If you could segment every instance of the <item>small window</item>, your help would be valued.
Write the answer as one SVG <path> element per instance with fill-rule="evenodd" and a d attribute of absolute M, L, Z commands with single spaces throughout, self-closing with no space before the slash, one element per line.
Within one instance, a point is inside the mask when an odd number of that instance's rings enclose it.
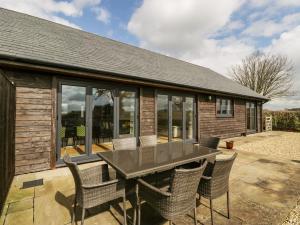
<path fill-rule="evenodd" d="M 216 101 L 216 113 L 217 117 L 232 117 L 233 115 L 233 100 L 225 98 L 217 98 Z"/>

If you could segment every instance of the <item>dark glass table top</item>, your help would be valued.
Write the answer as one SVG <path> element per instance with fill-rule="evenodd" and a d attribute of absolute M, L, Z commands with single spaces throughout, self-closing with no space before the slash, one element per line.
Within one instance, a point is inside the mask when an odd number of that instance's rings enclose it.
<path fill-rule="evenodd" d="M 98 156 L 101 158 L 117 171 L 120 175 L 127 179 L 145 176 L 152 173 L 164 171 L 174 168 L 181 165 L 207 158 L 212 157 L 220 153 L 220 151 L 201 146 L 197 144 L 192 143 L 176 142 L 168 142 L 170 143 L 158 144 L 153 147 L 139 147 L 135 150 L 127 150 L 111 151 L 98 153 Z"/>

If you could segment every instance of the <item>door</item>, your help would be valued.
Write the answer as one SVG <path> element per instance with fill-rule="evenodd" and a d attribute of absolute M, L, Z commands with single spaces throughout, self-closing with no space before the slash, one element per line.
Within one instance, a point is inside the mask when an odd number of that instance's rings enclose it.
<path fill-rule="evenodd" d="M 159 92 L 156 97 L 157 110 L 156 114 L 157 118 L 157 135 L 159 143 L 163 143 L 171 141 L 195 141 L 196 133 L 196 108 L 195 97 L 187 95 L 177 94 L 167 94 L 163 92 Z"/>
<path fill-rule="evenodd" d="M 253 102 L 247 102 L 246 105 L 246 111 L 247 127 L 247 131 L 251 132 L 256 131 L 257 117 L 256 108 L 256 104 Z"/>
<path fill-rule="evenodd" d="M 101 84 L 97 85 L 81 82 L 62 81 L 59 85 L 58 92 L 57 145 L 57 160 L 61 163 L 63 157 L 67 152 L 75 161 L 96 159 L 98 152 L 113 150 L 112 142 L 112 138 L 137 137 L 137 108 L 138 97 L 136 88 L 124 87 L 120 88 L 116 85 L 110 84 Z"/>

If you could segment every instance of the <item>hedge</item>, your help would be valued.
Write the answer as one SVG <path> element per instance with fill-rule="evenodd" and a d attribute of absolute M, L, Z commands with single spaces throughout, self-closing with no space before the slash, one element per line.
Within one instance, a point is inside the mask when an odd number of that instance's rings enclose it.
<path fill-rule="evenodd" d="M 295 131 L 300 131 L 300 111 L 264 111 L 264 117 L 272 115 L 272 125 L 274 130 L 278 130 Z"/>

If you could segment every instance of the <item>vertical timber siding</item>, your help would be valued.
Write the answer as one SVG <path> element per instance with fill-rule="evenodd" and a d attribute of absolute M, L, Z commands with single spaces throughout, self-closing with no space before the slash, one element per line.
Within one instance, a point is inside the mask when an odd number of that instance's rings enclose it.
<path fill-rule="evenodd" d="M 16 86 L 16 132 L 15 136 L 16 146 L 16 174 L 19 174 L 50 169 L 50 156 L 53 144 L 52 141 L 52 127 L 53 123 L 52 108 L 52 102 L 51 77 L 43 74 L 36 74 L 16 72 L 8 72 L 9 77 L 15 82 Z"/>
<path fill-rule="evenodd" d="M 238 136 L 246 132 L 246 105 L 245 107 L 246 101 L 238 99 L 234 99 L 234 117 L 225 118 L 220 118 L 216 117 L 216 97 L 213 95 L 211 100 L 208 100 L 207 95 L 199 95 L 198 101 L 198 129 L 200 136 L 217 136 L 223 138 Z"/>
<path fill-rule="evenodd" d="M 156 128 L 155 115 L 156 111 L 155 107 L 155 93 L 154 89 L 148 88 L 142 88 L 141 92 L 140 101 L 140 134 L 141 136 L 146 135 L 151 135 L 155 134 L 156 131 L 155 126 Z"/>

